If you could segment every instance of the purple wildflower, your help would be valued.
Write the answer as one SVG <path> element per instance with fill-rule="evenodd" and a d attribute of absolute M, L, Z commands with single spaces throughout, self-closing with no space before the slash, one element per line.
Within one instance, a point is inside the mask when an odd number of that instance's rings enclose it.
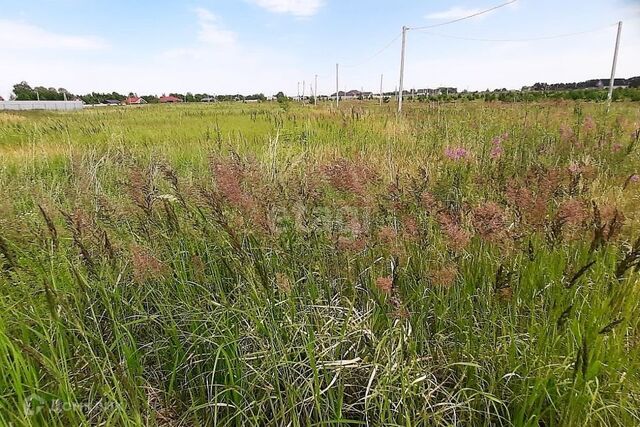
<path fill-rule="evenodd" d="M 494 145 L 491 150 L 490 155 L 492 159 L 497 159 L 501 157 L 503 153 L 503 149 L 501 145 L 499 144 L 494 144 Z"/>
<path fill-rule="evenodd" d="M 583 129 L 587 132 L 594 130 L 596 126 L 595 120 L 591 116 L 587 116 L 584 120 L 583 125 Z"/>
<path fill-rule="evenodd" d="M 490 157 L 493 159 L 497 159 L 501 157 L 504 151 L 502 147 L 502 144 L 509 136 L 508 132 L 505 132 L 505 133 L 499 136 L 494 137 L 492 141 L 493 146 L 490 153 Z"/>
<path fill-rule="evenodd" d="M 462 159 L 464 159 L 468 157 L 469 153 L 465 148 L 459 147 L 446 147 L 444 151 L 445 156 L 452 160 L 456 161 Z"/>
<path fill-rule="evenodd" d="M 577 174 L 581 172 L 581 168 L 577 163 L 573 162 L 569 165 L 568 170 L 573 174 Z"/>

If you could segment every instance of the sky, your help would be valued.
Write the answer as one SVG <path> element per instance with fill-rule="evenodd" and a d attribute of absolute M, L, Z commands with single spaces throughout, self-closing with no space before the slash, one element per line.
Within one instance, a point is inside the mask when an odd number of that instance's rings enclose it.
<path fill-rule="evenodd" d="M 361 89 L 378 92 L 382 76 L 384 91 L 393 91 L 398 85 L 402 26 L 422 27 L 455 19 L 506 2 L 500 0 L 99 0 L 0 0 L 0 96 L 8 97 L 14 84 L 25 80 L 33 86 L 63 87 L 74 93 L 111 92 L 146 94 L 182 93 L 241 94 L 284 92 L 294 97 L 304 84 L 306 95 L 318 74 L 318 93 L 335 93 L 335 63 L 340 63 L 340 90 Z M 407 31 L 405 88 L 456 87 L 460 90 L 515 89 L 538 82 L 570 82 L 610 76 L 617 21 L 624 21 L 617 72 L 618 77 L 640 76 L 640 0 L 519 0 L 507 6 L 474 18 L 427 30 Z"/>

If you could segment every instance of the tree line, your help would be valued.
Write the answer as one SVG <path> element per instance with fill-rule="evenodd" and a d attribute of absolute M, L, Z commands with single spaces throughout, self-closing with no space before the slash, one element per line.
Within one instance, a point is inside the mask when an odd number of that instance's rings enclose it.
<path fill-rule="evenodd" d="M 129 97 L 138 96 L 131 92 L 127 95 L 116 92 L 107 93 L 93 92 L 83 95 L 73 94 L 64 88 L 59 88 L 39 86 L 31 87 L 25 80 L 13 86 L 12 100 L 23 100 L 28 101 L 35 100 L 60 101 L 65 99 L 70 100 L 81 100 L 87 104 L 100 104 L 109 101 L 117 101 L 121 102 L 125 100 Z M 248 95 L 235 94 L 229 95 L 210 95 L 206 93 L 195 93 L 188 92 L 184 94 L 180 93 L 170 93 L 169 95 L 180 99 L 184 102 L 225 101 L 247 101 L 251 100 L 264 101 L 268 98 L 263 93 Z M 148 103 L 159 103 L 159 97 L 155 95 L 144 95 L 140 97 Z"/>
<path fill-rule="evenodd" d="M 409 97 L 409 100 L 413 99 L 420 102 L 435 101 L 470 101 L 479 100 L 487 102 L 499 101 L 502 102 L 530 102 L 548 100 L 561 100 L 592 101 L 597 102 L 606 100 L 608 95 L 608 89 L 577 89 L 546 91 L 526 90 L 528 91 L 512 90 L 501 89 L 501 90 L 478 92 L 468 92 L 466 91 L 456 94 Z M 618 88 L 614 89 L 612 97 L 614 101 L 632 101 L 636 102 L 640 101 L 640 88 Z"/>
<path fill-rule="evenodd" d="M 607 88 L 596 84 L 596 80 L 591 80 L 586 82 L 553 84 L 539 83 L 521 90 L 498 89 L 493 91 L 475 92 L 464 92 L 435 95 L 407 95 L 407 100 L 425 101 L 438 100 L 442 101 L 467 100 L 501 101 L 506 102 L 535 101 L 553 99 L 596 101 L 607 100 Z M 136 95 L 132 92 L 127 95 L 116 92 L 106 93 L 93 92 L 82 95 L 73 94 L 64 88 L 45 87 L 41 86 L 32 87 L 24 81 L 13 86 L 12 100 L 81 100 L 87 104 L 101 104 L 111 100 L 121 102 L 128 98 Z M 168 95 L 180 98 L 183 102 L 232 101 L 266 101 L 267 97 L 262 93 L 245 96 L 240 94 L 218 95 L 214 96 L 204 93 L 195 94 L 188 92 L 186 94 L 174 93 Z M 615 86 L 629 86 L 614 89 L 613 100 L 640 101 L 640 76 L 629 79 L 616 79 Z M 149 104 L 159 103 L 159 97 L 155 95 L 144 95 L 140 96 Z M 275 97 L 281 103 L 290 100 L 280 91 Z"/>

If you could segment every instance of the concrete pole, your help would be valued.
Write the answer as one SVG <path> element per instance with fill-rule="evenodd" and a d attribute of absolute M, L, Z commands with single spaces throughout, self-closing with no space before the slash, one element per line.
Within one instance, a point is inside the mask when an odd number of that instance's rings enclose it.
<path fill-rule="evenodd" d="M 398 109 L 398 113 L 402 113 L 403 97 L 404 70 L 405 57 L 406 43 L 406 33 L 409 27 L 403 26 L 402 29 L 402 41 L 401 56 L 400 73 L 399 88 Z"/>
<path fill-rule="evenodd" d="M 336 106 L 338 109 L 339 105 L 339 64 L 336 64 Z"/>
<path fill-rule="evenodd" d="M 607 107 L 607 112 L 609 109 L 612 101 L 613 91 L 615 81 L 615 77 L 619 47 L 620 40 L 622 28 L 622 21 L 618 21 L 618 27 L 616 40 L 613 60 L 612 67 L 611 76 L 608 95 L 607 102 L 608 102 Z"/>

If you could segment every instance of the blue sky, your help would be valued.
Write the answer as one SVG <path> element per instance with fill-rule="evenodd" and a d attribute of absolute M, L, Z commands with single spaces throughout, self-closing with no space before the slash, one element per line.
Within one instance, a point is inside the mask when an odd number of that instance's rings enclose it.
<path fill-rule="evenodd" d="M 32 84 L 60 87 L 82 93 L 92 90 L 163 94 L 170 92 L 247 93 L 262 92 L 269 94 L 282 90 L 295 96 L 298 82 L 311 82 L 317 73 L 320 93 L 335 91 L 335 62 L 341 63 L 341 90 L 354 88 L 377 91 L 383 73 L 385 91 L 397 87 L 400 49 L 399 33 L 402 25 L 421 26 L 442 22 L 496 5 L 500 0 L 185 0 L 0 0 L 0 95 L 7 97 L 13 84 L 25 79 Z M 428 31 L 408 32 L 405 87 L 455 86 L 461 89 L 516 88 L 539 81 L 576 81 L 609 75 L 617 20 L 625 21 L 617 76 L 640 75 L 640 0 L 520 0 L 486 15 Z M 452 38 L 518 39 L 550 36 L 598 29 L 573 37 L 521 42 L 486 42 Z"/>

